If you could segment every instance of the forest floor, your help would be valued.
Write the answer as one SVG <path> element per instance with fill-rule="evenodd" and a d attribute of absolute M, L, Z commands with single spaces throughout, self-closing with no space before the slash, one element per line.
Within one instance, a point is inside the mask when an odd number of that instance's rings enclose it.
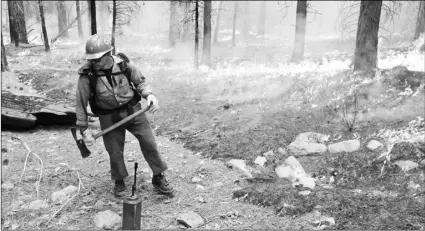
<path fill-rule="evenodd" d="M 213 45 L 213 68 L 192 69 L 192 49 L 180 44 L 173 50 L 158 45 L 158 40 L 129 36 L 118 41 L 118 51 L 126 53 L 139 67 L 155 90 L 161 109 L 148 117 L 156 134 L 159 148 L 170 168 L 167 175 L 177 192 L 173 198 L 156 195 L 150 183 L 151 173 L 133 136 L 127 134 L 125 154 L 127 168 L 131 176 L 135 160 L 140 164 L 138 186 L 142 196 L 142 228 L 147 229 L 174 229 L 185 228 L 175 219 L 184 212 L 193 211 L 203 217 L 205 223 L 197 228 L 208 229 L 425 229 L 425 165 L 423 159 L 425 133 L 424 114 L 424 55 L 413 44 L 407 49 L 394 48 L 381 50 L 379 56 L 379 78 L 371 79 L 351 72 L 352 42 L 342 48 L 333 40 L 306 41 L 306 60 L 298 64 L 287 63 L 291 53 L 291 42 L 273 41 L 243 44 L 231 48 L 227 42 Z M 96 229 L 93 218 L 99 211 L 110 210 L 122 216 L 122 200 L 113 197 L 109 169 L 109 158 L 100 138 L 92 149 L 92 156 L 83 160 L 69 130 L 71 125 L 55 126 L 39 126 L 27 131 L 2 130 L 2 229 Z M 73 105 L 77 78 L 76 71 L 83 61 L 84 44 L 58 41 L 50 53 L 45 54 L 42 46 L 6 47 L 11 71 L 2 73 L 2 90 L 38 95 Z M 302 132 L 315 132 L 329 135 L 332 142 L 355 139 L 361 140 L 361 147 L 353 152 L 320 154 L 296 157 L 307 172 L 319 181 L 331 182 L 325 187 L 319 183 L 309 195 L 302 196 L 290 182 L 276 177 L 275 168 L 292 154 L 287 147 Z M 416 141 L 412 152 L 401 148 L 398 152 L 419 156 L 419 168 L 406 172 L 401 170 L 390 161 L 377 163 L 373 161 L 382 153 L 390 152 L 394 143 Z M 329 108 L 339 102 L 351 88 L 363 92 L 353 129 L 347 127 L 340 107 Z M 79 188 L 68 201 L 53 202 L 51 194 L 70 185 Z M 248 179 L 244 173 L 225 164 L 232 159 L 243 159 L 256 175 Z M 274 151 L 274 157 L 268 159 L 263 168 L 254 163 L 255 158 L 269 151 Z M 382 142 L 385 147 L 377 151 L 369 151 L 365 145 L 372 139 Z M 419 84 L 405 85 L 412 77 L 412 71 L 419 75 Z M 91 125 L 93 129 L 99 130 L 99 123 L 95 118 Z M 398 69 L 398 65 L 407 67 L 408 72 Z M 197 183 L 191 182 L 194 177 L 202 179 Z M 125 180 L 131 186 L 132 176 Z M 122 227 L 119 222 L 113 229 Z M 28 156 L 28 148 L 34 154 Z M 38 205 L 41 209 L 29 209 Z M 351 111 L 353 105 L 346 105 Z"/>

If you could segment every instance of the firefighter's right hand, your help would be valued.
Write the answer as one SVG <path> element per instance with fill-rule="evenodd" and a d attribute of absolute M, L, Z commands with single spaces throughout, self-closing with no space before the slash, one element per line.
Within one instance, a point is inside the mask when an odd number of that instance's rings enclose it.
<path fill-rule="evenodd" d="M 81 133 L 84 143 L 88 146 L 92 146 L 94 144 L 95 140 L 93 136 L 93 134 L 91 130 L 87 128 L 83 129 L 81 129 Z"/>

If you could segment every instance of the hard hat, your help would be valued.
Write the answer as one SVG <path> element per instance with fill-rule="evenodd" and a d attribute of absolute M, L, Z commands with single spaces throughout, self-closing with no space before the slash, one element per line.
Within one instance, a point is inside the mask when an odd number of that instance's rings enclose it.
<path fill-rule="evenodd" d="M 86 52 L 84 58 L 87 59 L 97 59 L 101 57 L 106 53 L 112 50 L 113 48 L 111 45 L 109 38 L 104 35 L 101 35 L 95 34 L 90 36 L 86 43 L 86 49 L 85 47 Z"/>

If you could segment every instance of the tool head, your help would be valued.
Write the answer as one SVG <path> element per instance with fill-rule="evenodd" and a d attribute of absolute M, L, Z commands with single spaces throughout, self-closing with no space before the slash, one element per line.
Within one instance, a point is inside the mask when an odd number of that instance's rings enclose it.
<path fill-rule="evenodd" d="M 82 157 L 85 158 L 89 156 L 90 156 L 91 152 L 90 151 L 87 147 L 82 139 L 78 139 L 76 133 L 76 128 L 71 128 L 71 132 L 77 144 L 77 146 L 79 149 Z"/>

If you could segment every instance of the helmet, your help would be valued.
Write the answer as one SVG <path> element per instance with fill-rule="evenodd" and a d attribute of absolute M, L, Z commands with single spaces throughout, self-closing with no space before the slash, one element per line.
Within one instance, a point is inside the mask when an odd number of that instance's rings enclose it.
<path fill-rule="evenodd" d="M 87 59 L 97 59 L 101 57 L 106 53 L 112 50 L 113 48 L 110 43 L 110 42 L 109 38 L 104 35 L 101 35 L 95 34 L 90 36 L 86 43 L 86 47 L 85 48 L 86 52 L 84 58 Z"/>

